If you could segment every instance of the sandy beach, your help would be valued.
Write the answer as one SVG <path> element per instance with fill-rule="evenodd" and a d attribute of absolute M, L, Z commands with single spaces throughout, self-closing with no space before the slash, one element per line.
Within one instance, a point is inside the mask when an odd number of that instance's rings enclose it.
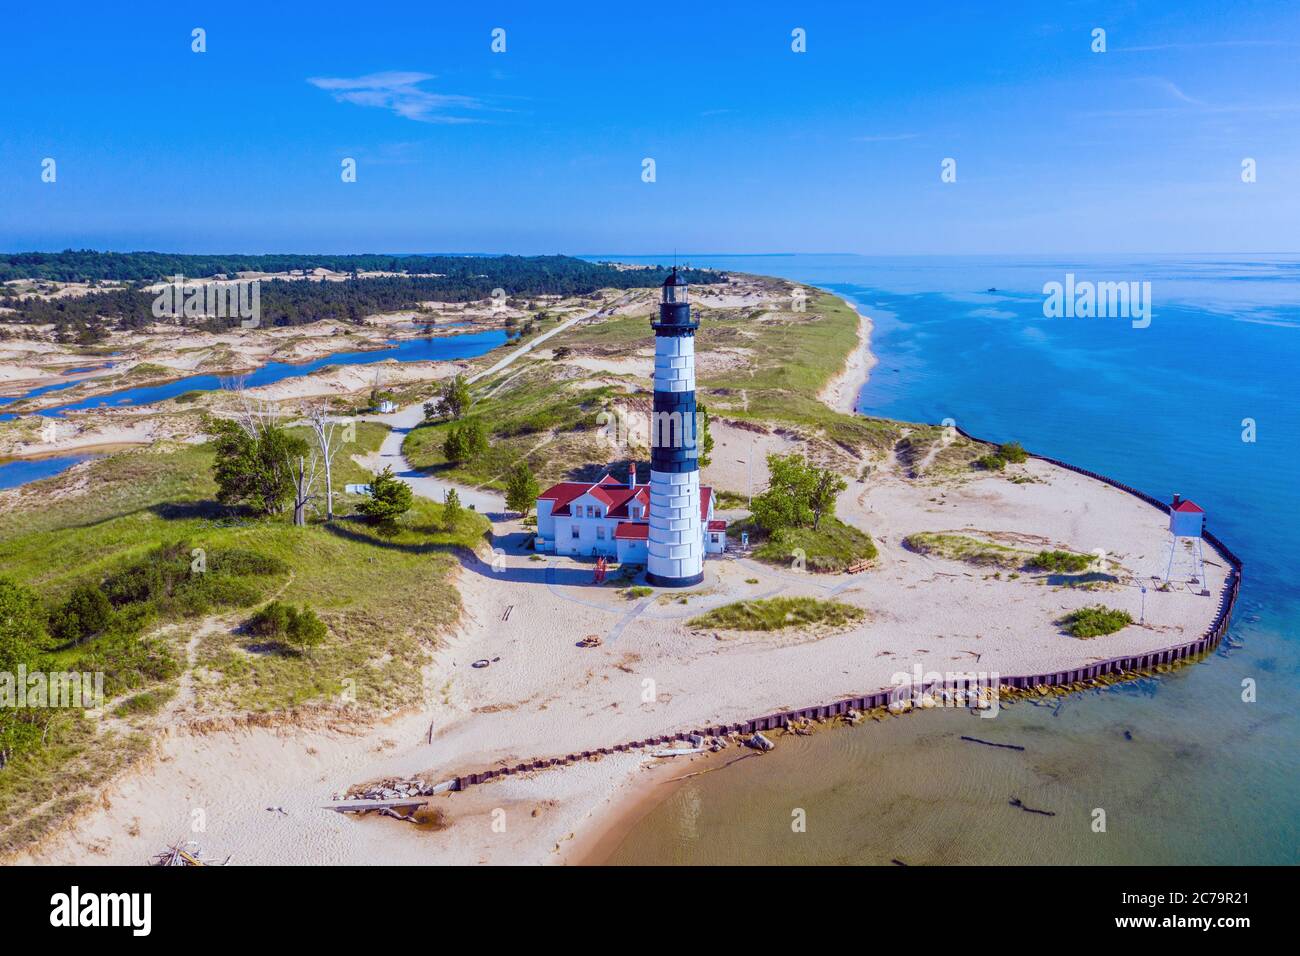
<path fill-rule="evenodd" d="M 855 413 L 858 397 L 869 378 L 870 371 L 878 361 L 870 349 L 870 338 L 873 325 L 871 319 L 850 301 L 849 304 L 859 316 L 858 332 L 859 344 L 846 358 L 844 369 L 827 384 L 819 396 L 823 402 L 836 410 L 849 414 Z"/>
<path fill-rule="evenodd" d="M 870 529 L 882 552 L 873 571 L 859 575 L 810 575 L 741 558 L 709 562 L 706 583 L 686 593 L 632 600 L 612 587 L 592 588 L 590 566 L 563 559 L 538 560 L 522 547 L 523 526 L 503 519 L 493 529 L 504 563 L 466 556 L 457 583 L 467 608 L 461 625 L 437 652 L 426 673 L 430 706 L 371 727 L 278 725 L 212 729 L 211 723 L 188 724 L 182 709 L 149 768 L 129 774 L 105 788 L 99 808 L 21 859 L 34 862 L 142 863 L 156 849 L 187 834 L 192 809 L 206 807 L 205 847 L 243 863 L 549 863 L 581 860 L 648 797 L 645 782 L 692 771 L 697 757 L 658 761 L 633 752 L 512 778 L 433 798 L 450 819 L 446 830 L 425 830 L 391 819 L 353 819 L 322 808 L 352 785 L 392 777 L 438 780 L 507 763 L 568 753 L 875 691 L 915 668 L 1008 674 L 1041 672 L 1179 643 L 1203 631 L 1216 603 L 1187 586 L 1147 596 L 1145 623 L 1090 642 L 1070 638 L 1051 623 L 1068 610 L 1098 601 L 1098 592 L 1006 577 L 962 563 L 913 553 L 901 540 L 918 530 L 981 533 L 1035 548 L 1102 549 L 1120 566 L 1103 599 L 1139 616 L 1138 582 L 1156 572 L 1167 541 L 1163 514 L 1114 488 L 1033 459 L 1014 482 L 994 474 L 920 492 L 897 467 L 880 468 L 870 482 L 852 482 L 838 503 L 841 519 Z M 834 597 L 865 609 L 864 621 L 848 630 L 750 634 L 693 630 L 689 618 L 725 602 L 778 595 Z M 746 469 L 738 455 L 720 454 L 704 480 L 733 486 Z M 870 364 L 863 355 L 839 393 L 853 394 Z M 757 436 L 758 452 L 792 445 L 780 436 Z M 1217 596 L 1227 569 L 1214 563 L 1208 584 Z M 753 434 L 723 427 L 718 438 L 740 444 Z M 587 635 L 602 636 L 602 647 L 575 647 Z M 506 830 L 493 829 L 494 811 L 505 811 Z M 400 461 L 400 444 L 389 444 L 387 459 Z M 497 660 L 489 668 L 468 667 L 476 659 Z"/>

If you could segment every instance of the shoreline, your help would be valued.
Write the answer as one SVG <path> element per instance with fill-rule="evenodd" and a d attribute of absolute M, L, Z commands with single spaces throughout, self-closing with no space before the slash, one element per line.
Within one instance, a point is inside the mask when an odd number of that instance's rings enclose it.
<path fill-rule="evenodd" d="M 874 327 L 872 319 L 847 298 L 828 291 L 846 304 L 858 315 L 858 345 L 847 355 L 843 369 L 824 386 L 817 397 L 834 410 L 848 414 L 857 414 L 858 397 L 869 380 L 871 371 L 878 363 L 878 359 L 870 349 L 871 334 Z"/>

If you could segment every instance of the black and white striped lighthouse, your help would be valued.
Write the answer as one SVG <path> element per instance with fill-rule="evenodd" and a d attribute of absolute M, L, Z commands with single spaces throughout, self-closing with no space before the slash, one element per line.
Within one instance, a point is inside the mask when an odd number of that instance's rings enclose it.
<path fill-rule="evenodd" d="M 655 337 L 654 393 L 651 438 L 650 506 L 647 551 L 647 583 L 664 587 L 686 587 L 703 580 L 703 542 L 697 440 L 694 337 L 698 324 L 691 317 L 687 284 L 675 267 L 663 284 L 658 321 L 653 323 Z"/>

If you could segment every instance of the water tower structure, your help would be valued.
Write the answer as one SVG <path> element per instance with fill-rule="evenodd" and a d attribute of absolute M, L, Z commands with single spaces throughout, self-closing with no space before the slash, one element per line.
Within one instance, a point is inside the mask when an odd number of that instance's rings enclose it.
<path fill-rule="evenodd" d="M 1171 504 L 1169 527 L 1171 539 L 1169 556 L 1164 580 L 1167 585 L 1173 576 L 1180 553 L 1186 556 L 1188 579 L 1190 583 L 1203 585 L 1202 593 L 1206 593 L 1202 542 L 1205 529 L 1206 514 L 1204 509 L 1176 493 Z"/>

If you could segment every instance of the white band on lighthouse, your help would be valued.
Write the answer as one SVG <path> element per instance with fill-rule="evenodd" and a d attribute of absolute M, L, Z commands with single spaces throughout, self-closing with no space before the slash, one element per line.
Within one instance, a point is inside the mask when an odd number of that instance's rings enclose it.
<path fill-rule="evenodd" d="M 655 345 L 654 390 L 665 392 L 693 392 L 695 388 L 695 365 L 694 336 L 684 335 L 682 336 L 656 336 Z"/>
<path fill-rule="evenodd" d="M 663 473 L 652 470 L 650 482 L 650 525 L 647 547 L 647 572 L 663 579 L 693 578 L 703 572 L 703 560 L 699 475 L 697 470 L 679 473 Z"/>

